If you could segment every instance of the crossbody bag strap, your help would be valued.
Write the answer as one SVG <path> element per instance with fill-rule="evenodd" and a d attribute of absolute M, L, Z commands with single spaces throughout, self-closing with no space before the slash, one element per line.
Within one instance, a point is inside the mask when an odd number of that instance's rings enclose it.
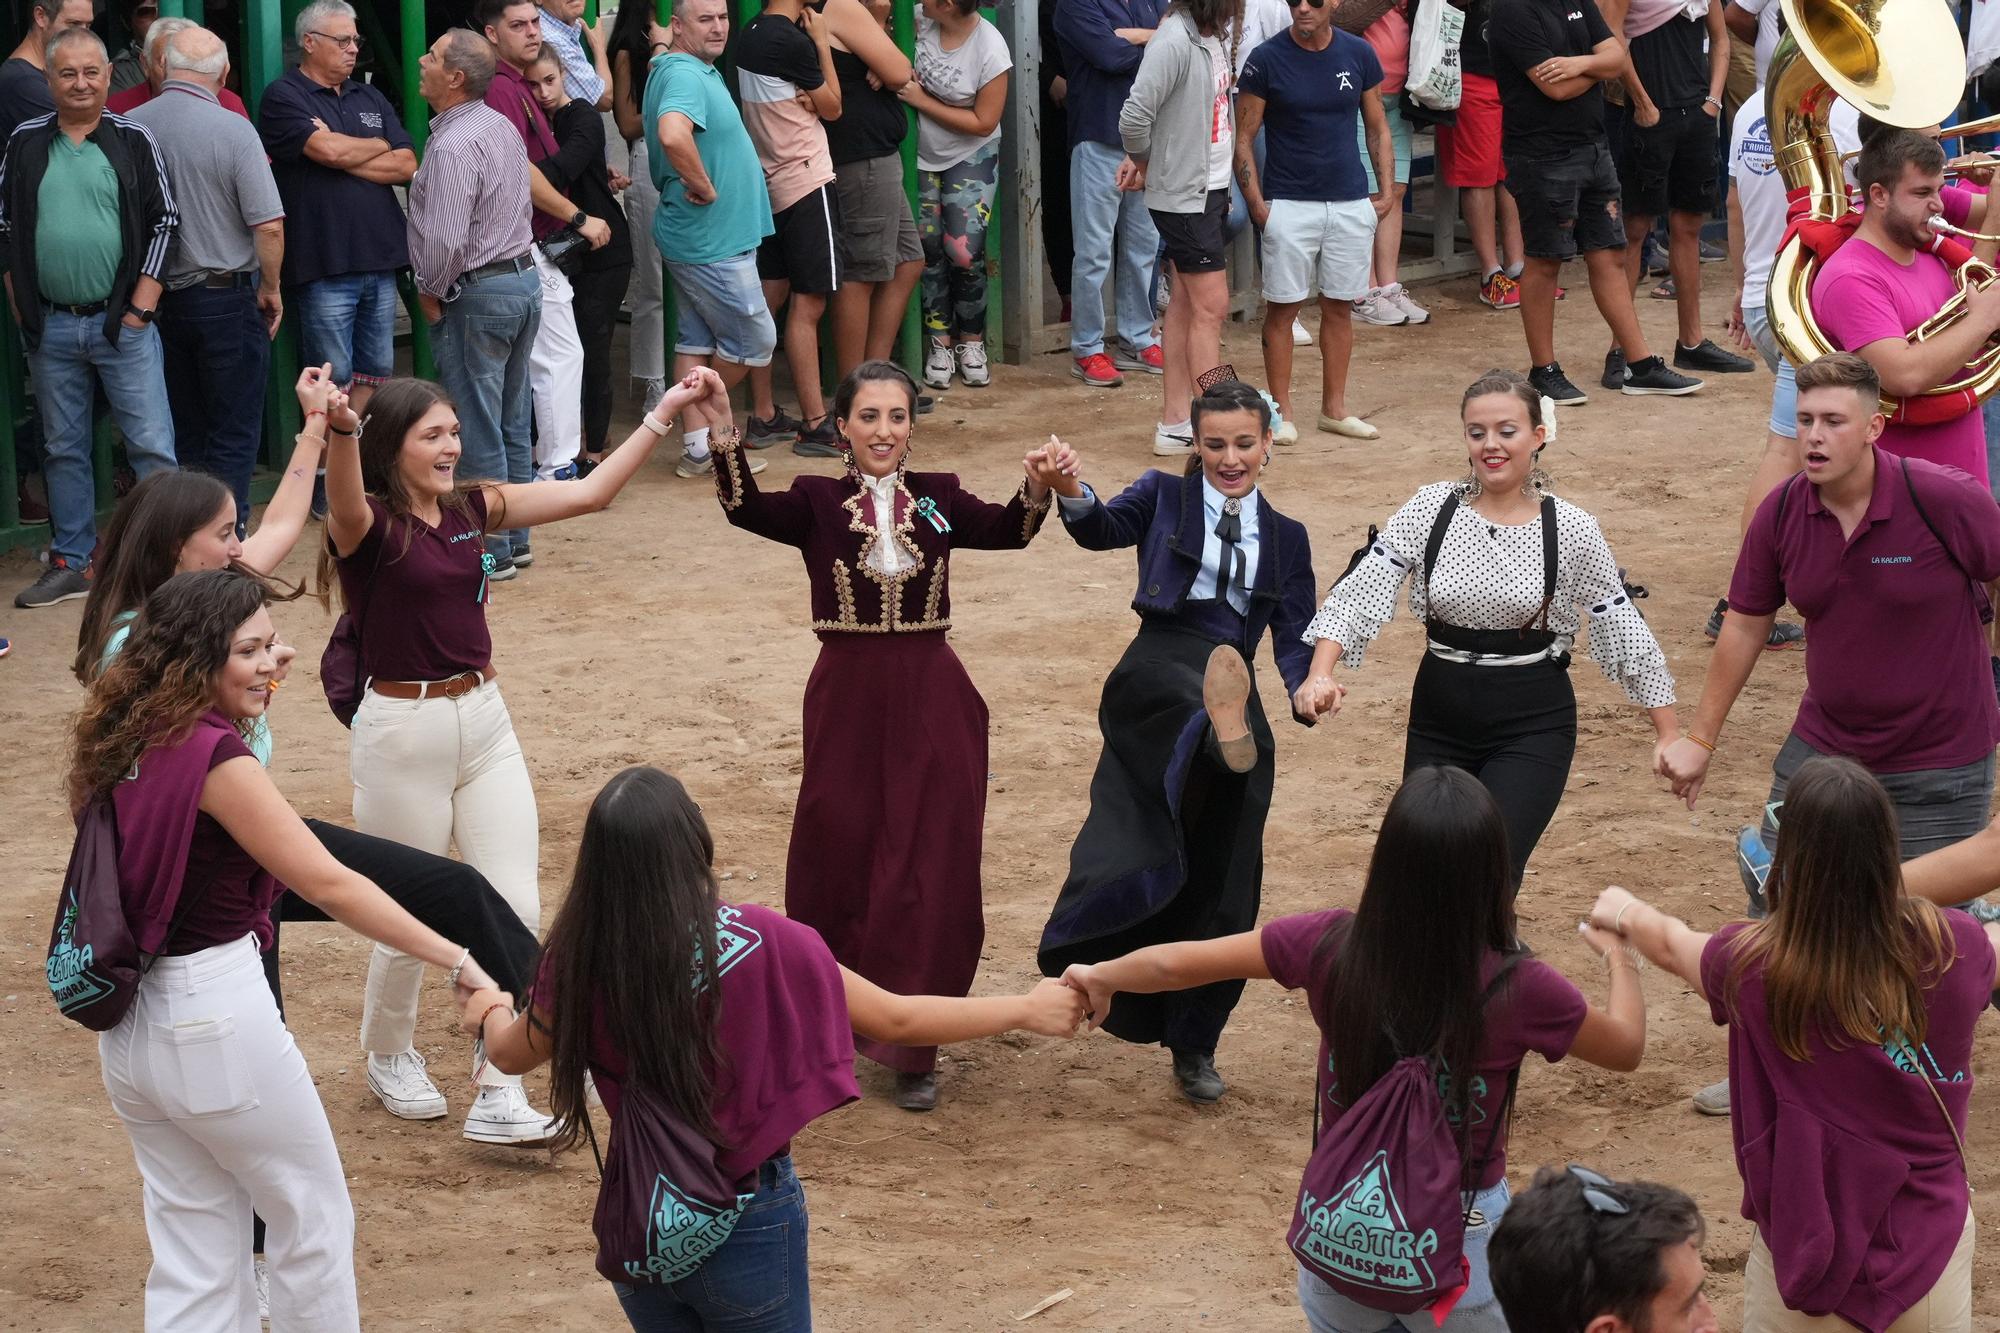
<path fill-rule="evenodd" d="M 1455 491 L 1448 495 L 1438 511 L 1428 536 L 1425 549 L 1422 576 L 1427 619 L 1431 616 L 1430 597 L 1431 577 L 1452 518 L 1460 504 L 1460 495 Z"/>
<path fill-rule="evenodd" d="M 1993 609 L 1984 584 L 1970 574 L 1929 514 L 1919 495 L 1906 456 L 1898 459 L 1908 494 L 1914 508 L 1955 569 L 1972 585 L 1982 621 L 1990 624 Z"/>
<path fill-rule="evenodd" d="M 1485 1147 L 1468 1175 L 1473 1187 L 1462 1192 L 1465 1220 L 1474 1212 L 1473 1201 L 1478 1192 L 1478 1183 L 1491 1161 L 1498 1144 L 1499 1137 L 1510 1116 L 1518 1085 L 1520 1068 L 1517 1063 L 1508 1073 L 1506 1091 L 1490 1126 Z M 1482 1009 L 1497 995 L 1504 982 L 1521 960 L 1527 956 L 1524 949 L 1503 955 L 1502 961 L 1481 997 Z"/>
<path fill-rule="evenodd" d="M 1526 628 L 1538 628 L 1547 632 L 1549 616 L 1555 594 L 1559 560 L 1556 504 L 1553 496 L 1543 495 L 1540 507 L 1543 555 L 1544 595 L 1538 615 Z"/>

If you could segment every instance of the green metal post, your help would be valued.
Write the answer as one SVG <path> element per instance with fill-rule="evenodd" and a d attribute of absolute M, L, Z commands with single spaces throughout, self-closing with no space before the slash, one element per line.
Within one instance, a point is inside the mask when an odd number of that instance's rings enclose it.
<path fill-rule="evenodd" d="M 429 48 L 426 8 L 422 0 L 401 0 L 401 37 L 403 69 L 403 119 L 420 157 L 427 141 L 429 109 L 421 94 L 419 61 Z M 436 379 L 436 368 L 429 339 L 428 324 L 417 298 L 413 282 L 404 277 L 399 283 L 410 321 L 410 339 L 413 374 L 421 378 Z"/>
<path fill-rule="evenodd" d="M 633 237 L 633 245 L 645 247 L 641 252 L 660 266 L 660 277 L 663 360 L 663 379 L 670 383 L 676 378 L 676 359 L 672 349 L 676 346 L 678 325 L 676 291 L 663 257 L 649 233 L 643 237 Z M 670 23 L 672 15 L 672 0 L 657 0 L 656 15 L 658 22 L 664 26 Z M 635 71 L 636 92 L 643 118 L 646 76 Z M 648 148 L 648 170 L 651 170 L 652 148 Z"/>
<path fill-rule="evenodd" d="M 1002 227 L 1013 211 L 1005 207 L 1002 194 L 996 186 L 994 201 L 988 220 L 985 261 L 988 267 L 986 340 L 989 350 L 1004 347 L 1002 260 Z M 998 26 L 999 16 L 995 6 L 982 7 L 982 17 Z M 1036 152 L 1035 145 L 1014 145 L 1015 152 Z M 1017 5 L 1025 0 L 1013 0 Z"/>
<path fill-rule="evenodd" d="M 159 16 L 164 17 L 184 17 L 184 5 L 183 0 L 159 0 Z"/>
<path fill-rule="evenodd" d="M 279 338 L 274 342 L 265 388 L 264 417 L 264 458 L 267 466 L 281 466 L 289 444 L 301 428 L 302 420 L 293 389 L 298 373 L 299 353 L 295 319 L 281 322 Z M 240 10 L 242 27 L 240 33 L 245 59 L 244 96 L 254 118 L 260 108 L 263 91 L 284 72 L 284 15 L 281 0 L 247 0 Z"/>

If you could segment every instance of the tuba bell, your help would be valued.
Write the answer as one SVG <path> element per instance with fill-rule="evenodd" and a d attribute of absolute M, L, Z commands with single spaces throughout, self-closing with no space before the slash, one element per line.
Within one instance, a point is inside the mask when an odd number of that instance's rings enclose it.
<path fill-rule="evenodd" d="M 1941 123 L 1956 106 L 1963 90 L 1964 46 L 1945 0 L 1782 0 L 1788 29 L 1771 58 L 1765 90 L 1766 121 L 1778 173 L 1794 199 L 1802 193 L 1807 217 L 1820 221 L 1838 220 L 1850 207 L 1840 152 L 1828 127 L 1834 102 L 1843 99 L 1882 123 L 1918 129 Z M 1769 324 L 1784 355 L 1796 366 L 1838 350 L 1821 331 L 1813 316 L 1811 291 L 1820 263 L 1797 236 L 1789 236 L 1774 259 L 1767 295 Z M 1989 342 L 1958 376 L 1924 393 L 1923 398 L 1967 394 L 1982 400 L 2000 388 L 2000 343 Z M 2000 279 L 1993 268 L 1974 260 L 1958 269 L 1959 290 L 1942 310 L 1909 335 L 1915 340 L 1927 339 L 1963 315 L 1967 287 Z M 1894 417 L 1904 412 L 1904 402 L 1885 396 L 1884 410 Z"/>

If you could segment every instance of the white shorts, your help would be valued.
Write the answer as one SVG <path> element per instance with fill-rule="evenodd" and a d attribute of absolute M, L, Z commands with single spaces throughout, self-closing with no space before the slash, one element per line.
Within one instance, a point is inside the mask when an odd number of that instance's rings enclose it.
<path fill-rule="evenodd" d="M 1354 300 L 1366 294 L 1370 285 L 1373 240 L 1377 221 L 1373 203 L 1366 199 L 1326 203 L 1288 200 L 1272 200 L 1262 242 L 1263 297 L 1269 303 L 1288 304 L 1306 301 L 1316 294 L 1329 299 Z"/>

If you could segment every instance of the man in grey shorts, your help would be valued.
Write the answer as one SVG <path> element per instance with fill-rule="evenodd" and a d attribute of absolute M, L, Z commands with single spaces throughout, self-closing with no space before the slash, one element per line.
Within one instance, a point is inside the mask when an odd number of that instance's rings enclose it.
<path fill-rule="evenodd" d="M 909 61 L 884 32 L 855 43 L 857 51 L 836 40 L 831 53 L 840 88 L 842 114 L 824 125 L 835 172 L 841 219 L 837 241 L 842 281 L 831 302 L 838 368 L 843 377 L 864 359 L 891 359 L 914 290 L 924 268 L 921 245 L 905 186 L 901 147 L 908 130 L 908 113 L 896 91 L 913 76 Z M 878 19 L 886 20 L 890 8 L 881 0 L 869 7 Z"/>

